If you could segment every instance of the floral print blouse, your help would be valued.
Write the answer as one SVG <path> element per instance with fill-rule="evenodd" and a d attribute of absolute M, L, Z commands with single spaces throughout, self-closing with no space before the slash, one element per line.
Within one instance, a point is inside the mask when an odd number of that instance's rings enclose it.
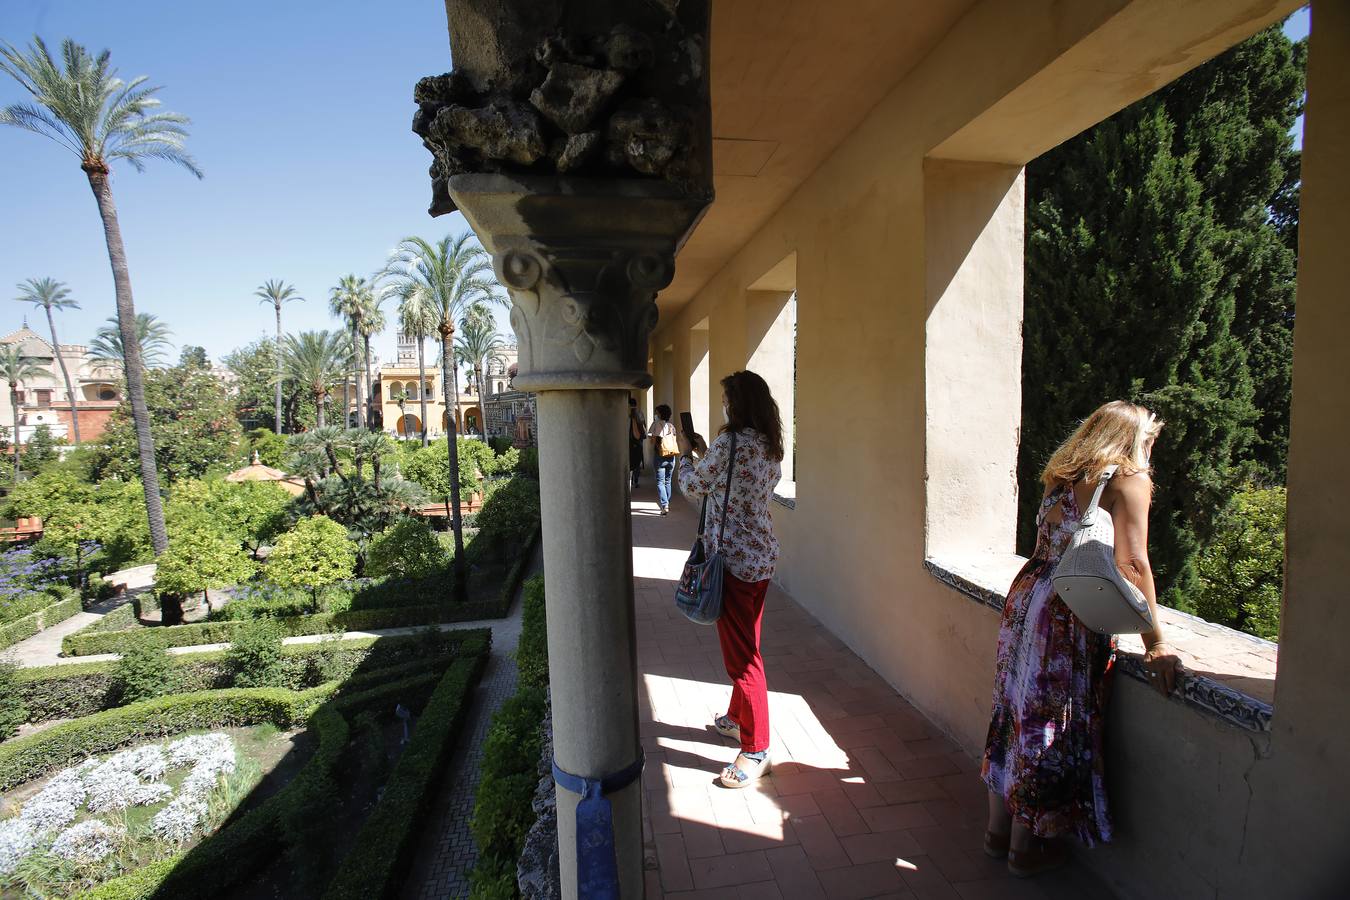
<path fill-rule="evenodd" d="M 722 551 L 727 571 L 742 581 L 757 582 L 772 578 L 780 547 L 774 535 L 769 506 L 773 491 L 781 478 L 781 463 L 769 455 L 765 441 L 752 429 L 743 429 L 737 433 L 735 458 L 724 544 L 718 541 L 731 445 L 731 434 L 722 434 L 714 440 L 706 455 L 696 463 L 686 456 L 680 459 L 679 485 L 683 495 L 694 500 L 709 499 L 704 532 L 705 550 L 710 554 Z"/>

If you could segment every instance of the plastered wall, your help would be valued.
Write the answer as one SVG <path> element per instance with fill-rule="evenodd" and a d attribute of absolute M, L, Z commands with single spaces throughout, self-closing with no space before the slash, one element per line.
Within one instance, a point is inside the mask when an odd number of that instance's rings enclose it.
<path fill-rule="evenodd" d="M 1011 551 L 1019 384 L 1021 161 L 994 153 L 1000 127 L 1017 129 L 1008 145 L 1039 153 L 1033 118 L 1009 119 L 1006 98 L 1050 116 L 1091 62 L 1066 51 L 1080 39 L 1111 47 L 1110 28 L 1137 37 L 1146 23 L 1165 30 L 1167 6 L 1147 3 L 1118 16 L 1118 5 L 983 4 L 914 70 L 678 315 L 665 317 L 653 343 L 674 346 L 676 405 L 687 409 L 689 372 L 680 370 L 696 323 L 709 322 L 710 383 L 748 362 L 746 290 L 785 257 L 795 252 L 798 299 L 797 508 L 773 507 L 783 555 L 776 578 L 795 599 L 974 755 L 983 749 L 999 616 L 937 582 L 922 566 L 926 554 Z M 1350 801 L 1343 770 L 1350 746 L 1343 691 L 1350 679 L 1345 578 L 1350 490 L 1332 479 L 1350 444 L 1349 376 L 1341 360 L 1349 317 L 1341 246 L 1350 226 L 1345 160 L 1350 158 L 1350 8 L 1343 4 L 1313 10 L 1290 477 L 1289 572 L 1275 730 L 1269 740 L 1160 699 L 1136 682 L 1119 679 L 1111 715 L 1109 758 L 1118 840 L 1084 857 L 1125 897 L 1327 897 L 1322 882 L 1350 845 Z M 1191 64 L 1256 30 L 1282 11 L 1267 4 L 1228 4 Z M 1158 85 L 1124 78 L 1113 89 L 1095 74 L 1090 97 L 1101 119 Z M 831 370 L 840 358 L 861 375 L 842 392 Z M 943 144 L 961 152 L 970 167 L 933 156 Z M 989 57 L 990 66 L 972 68 L 969 60 Z"/>

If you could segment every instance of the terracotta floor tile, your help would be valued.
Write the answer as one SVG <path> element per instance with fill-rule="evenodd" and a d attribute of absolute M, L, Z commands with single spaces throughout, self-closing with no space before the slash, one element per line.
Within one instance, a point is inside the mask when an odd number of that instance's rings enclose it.
<path fill-rule="evenodd" d="M 738 885 L 738 900 L 782 900 L 783 896 L 776 881 L 771 880 L 747 885 Z"/>
<path fill-rule="evenodd" d="M 702 859 L 691 859 L 689 863 L 696 888 L 701 889 L 734 886 L 773 879 L 772 871 L 763 851 L 752 851 Z"/>
<path fill-rule="evenodd" d="M 692 890 L 694 886 L 682 837 L 677 834 L 660 834 L 655 837 L 657 857 L 660 868 L 660 880 L 663 890 L 668 891 Z"/>
<path fill-rule="evenodd" d="M 878 792 L 887 804 L 898 804 L 913 803 L 928 800 L 940 800 L 948 797 L 938 779 L 914 779 L 905 781 L 881 783 L 876 786 Z"/>
<path fill-rule="evenodd" d="M 905 865 L 899 866 L 901 875 L 906 885 L 919 900 L 959 900 L 959 895 L 954 887 L 942 876 L 941 872 L 929 856 L 922 855 L 904 858 Z"/>
<path fill-rule="evenodd" d="M 870 830 L 842 789 L 834 788 L 829 790 L 814 792 L 812 794 L 835 835 L 839 837 L 865 833 Z"/>
<path fill-rule="evenodd" d="M 931 814 L 921 803 L 906 803 L 908 804 L 891 805 L 864 810 L 860 813 L 872 831 L 886 831 L 925 827 L 935 824 Z"/>
<path fill-rule="evenodd" d="M 813 868 L 817 871 L 851 865 L 851 861 L 824 816 L 803 817 L 793 823 L 795 833 Z"/>
<path fill-rule="evenodd" d="M 881 861 L 829 870 L 817 873 L 827 897 L 833 900 L 862 900 L 890 892 L 900 892 L 906 890 L 902 876 L 893 861 Z"/>
<path fill-rule="evenodd" d="M 839 841 L 854 864 L 863 864 L 884 861 L 894 862 L 898 858 L 904 858 L 918 855 L 922 852 L 917 842 L 909 832 L 901 830 L 895 831 L 877 832 L 841 837 Z"/>
<path fill-rule="evenodd" d="M 825 896 L 814 869 L 804 849 L 798 846 L 770 849 L 765 853 L 784 899 L 816 900 Z"/>

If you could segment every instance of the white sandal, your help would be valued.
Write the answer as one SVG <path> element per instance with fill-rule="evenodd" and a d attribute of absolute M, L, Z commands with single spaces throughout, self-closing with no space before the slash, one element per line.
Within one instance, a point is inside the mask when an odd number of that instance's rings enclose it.
<path fill-rule="evenodd" d="M 743 753 L 738 755 L 735 761 L 724 769 L 720 776 L 720 781 L 723 786 L 733 789 L 747 788 L 770 770 L 770 757 L 766 754 L 763 760 L 757 761 L 747 758 Z"/>
<path fill-rule="evenodd" d="M 720 734 L 739 742 L 741 734 L 740 725 L 726 715 L 715 717 L 713 721 L 713 727 Z"/>

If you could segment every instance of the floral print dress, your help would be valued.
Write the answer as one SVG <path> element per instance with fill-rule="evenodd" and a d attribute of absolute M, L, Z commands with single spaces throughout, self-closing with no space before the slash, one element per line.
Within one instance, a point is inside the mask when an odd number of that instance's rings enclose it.
<path fill-rule="evenodd" d="M 696 464 L 686 457 L 680 459 L 679 486 L 685 496 L 695 501 L 708 497 L 703 549 L 710 555 L 722 550 L 726 570 L 741 581 L 758 582 L 772 578 L 780 546 L 774 535 L 769 506 L 773 491 L 781 478 L 781 463 L 769 456 L 765 441 L 753 429 L 742 429 L 736 433 L 735 463 L 724 543 L 719 538 L 732 435 L 724 433 L 715 439 L 704 456 Z"/>
<path fill-rule="evenodd" d="M 1014 818 L 1040 837 L 1074 834 L 1088 846 L 1111 840 L 1111 825 L 1107 809 L 1103 763 L 1104 712 L 1115 645 L 1114 637 L 1094 633 L 1082 624 L 1055 593 L 1051 578 L 1081 516 L 1072 485 L 1061 485 L 1046 496 L 1038 514 L 1037 549 L 1012 584 L 1003 612 L 998 645 L 992 716 L 981 775 L 990 790 L 1003 795 Z M 1059 505 L 1062 516 L 1053 522 L 1047 514 Z"/>

